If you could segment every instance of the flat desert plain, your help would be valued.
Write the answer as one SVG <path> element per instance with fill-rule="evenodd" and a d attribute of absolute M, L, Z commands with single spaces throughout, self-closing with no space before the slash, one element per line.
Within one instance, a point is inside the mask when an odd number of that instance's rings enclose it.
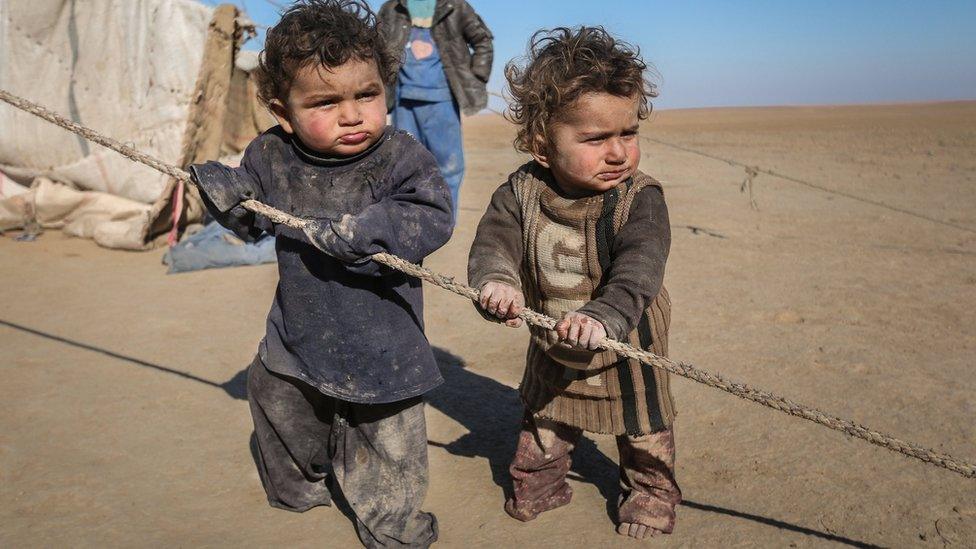
<path fill-rule="evenodd" d="M 967 460 L 976 455 L 976 102 L 907 105 L 679 110 L 654 113 L 641 132 L 649 138 L 786 174 L 800 182 L 760 174 L 753 182 L 751 206 L 743 167 L 646 140 L 641 168 L 664 182 L 674 232 L 666 279 L 674 303 L 670 356 Z M 349 547 L 358 545 L 351 521 L 334 507 L 293 514 L 267 507 L 249 448 L 251 425 L 242 380 L 262 333 L 277 274 L 273 265 L 166 276 L 160 250 L 143 253 L 111 251 L 49 231 L 33 243 L 15 242 L 15 232 L 0 238 L 0 369 L 0 546 L 240 546 Z M 678 479 L 685 495 L 674 534 L 643 543 L 647 546 L 976 546 L 976 482 L 686 380 L 675 379 Z M 457 547 L 638 546 L 614 533 L 610 515 L 618 489 L 613 438 L 595 435 L 579 446 L 571 476 L 573 503 L 523 525 L 502 512 L 506 471 L 521 413 L 517 393 L 528 332 L 485 323 L 464 299 L 428 286 L 426 321 L 447 382 L 428 396 L 431 483 L 426 505 L 441 521 L 441 545 Z M 525 158 L 512 150 L 513 128 L 494 114 L 465 120 L 467 167 L 459 224 L 451 242 L 428 260 L 427 267 L 464 279 L 467 250 L 491 193 Z"/>

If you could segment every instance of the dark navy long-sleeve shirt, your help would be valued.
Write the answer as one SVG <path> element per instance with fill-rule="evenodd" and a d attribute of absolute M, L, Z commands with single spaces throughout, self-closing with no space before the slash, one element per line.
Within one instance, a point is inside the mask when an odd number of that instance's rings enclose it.
<path fill-rule="evenodd" d="M 306 381 L 327 395 L 356 403 L 386 403 L 421 395 L 443 382 L 424 332 L 421 281 L 368 260 L 344 263 L 319 250 L 303 232 L 245 211 L 239 202 L 250 197 L 291 214 L 320 221 L 327 228 L 341 221 L 338 241 L 351 255 L 362 256 L 385 251 L 416 263 L 448 241 L 452 230 L 451 198 L 431 153 L 407 134 L 389 129 L 370 149 L 352 158 L 320 158 L 277 126 L 255 139 L 245 152 L 240 168 L 230 168 L 215 162 L 191 166 L 207 207 L 219 222 L 243 236 L 258 236 L 263 230 L 275 235 L 280 279 L 259 353 L 270 370 Z"/>

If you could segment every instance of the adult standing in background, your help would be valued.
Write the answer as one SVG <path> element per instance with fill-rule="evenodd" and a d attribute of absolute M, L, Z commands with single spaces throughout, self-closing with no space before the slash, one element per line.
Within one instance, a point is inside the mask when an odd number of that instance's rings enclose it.
<path fill-rule="evenodd" d="M 464 163 L 460 114 L 473 115 L 487 107 L 486 84 L 490 74 L 493 57 L 492 34 L 473 8 L 463 0 L 388 0 L 379 10 L 379 20 L 389 42 L 403 57 L 394 87 L 387 94 L 388 108 L 391 112 L 393 125 L 410 133 L 433 154 L 452 194 L 455 221 L 457 217 L 459 191 L 464 173 Z"/>

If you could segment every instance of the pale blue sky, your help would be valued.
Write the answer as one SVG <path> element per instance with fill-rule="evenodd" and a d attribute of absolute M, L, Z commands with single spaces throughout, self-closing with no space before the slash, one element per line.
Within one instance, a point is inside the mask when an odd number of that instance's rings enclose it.
<path fill-rule="evenodd" d="M 761 105 L 896 102 L 976 98 L 976 0 L 938 1 L 857 0 L 785 1 L 768 0 L 667 2 L 642 0 L 575 1 L 571 0 L 470 0 L 495 35 L 495 62 L 489 89 L 503 89 L 502 67 L 506 61 L 523 53 L 529 36 L 539 28 L 567 25 L 603 25 L 612 33 L 640 47 L 646 61 L 654 65 L 660 74 L 660 96 L 654 105 L 659 108 Z M 278 18 L 275 4 L 287 4 L 282 0 L 235 0 L 258 24 L 273 25 Z M 263 33 L 247 48 L 260 49 Z M 369 3 L 377 9 L 383 2 L 373 0 Z"/>

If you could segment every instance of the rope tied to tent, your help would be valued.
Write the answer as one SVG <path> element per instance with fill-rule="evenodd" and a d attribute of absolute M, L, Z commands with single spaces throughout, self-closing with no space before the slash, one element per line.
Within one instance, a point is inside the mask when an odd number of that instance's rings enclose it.
<path fill-rule="evenodd" d="M 814 423 L 970 478 L 976 478 L 976 464 L 898 438 L 867 427 L 848 419 L 843 419 L 743 383 L 735 382 L 685 363 L 675 361 L 606 337 L 601 343 L 601 347 L 615 352 L 621 356 L 640 361 L 649 365 L 761 405 Z M 193 183 L 189 173 L 70 120 L 41 106 L 0 89 L 0 99 L 22 110 L 37 116 L 186 183 Z M 473 301 L 478 301 L 479 290 L 391 254 L 380 253 L 372 255 L 371 259 L 388 267 L 423 280 Z M 308 221 L 254 200 L 247 200 L 241 203 L 248 210 L 266 217 L 274 222 L 299 229 L 304 229 Z M 558 323 L 556 319 L 526 308 L 519 315 L 526 323 L 551 330 Z"/>

